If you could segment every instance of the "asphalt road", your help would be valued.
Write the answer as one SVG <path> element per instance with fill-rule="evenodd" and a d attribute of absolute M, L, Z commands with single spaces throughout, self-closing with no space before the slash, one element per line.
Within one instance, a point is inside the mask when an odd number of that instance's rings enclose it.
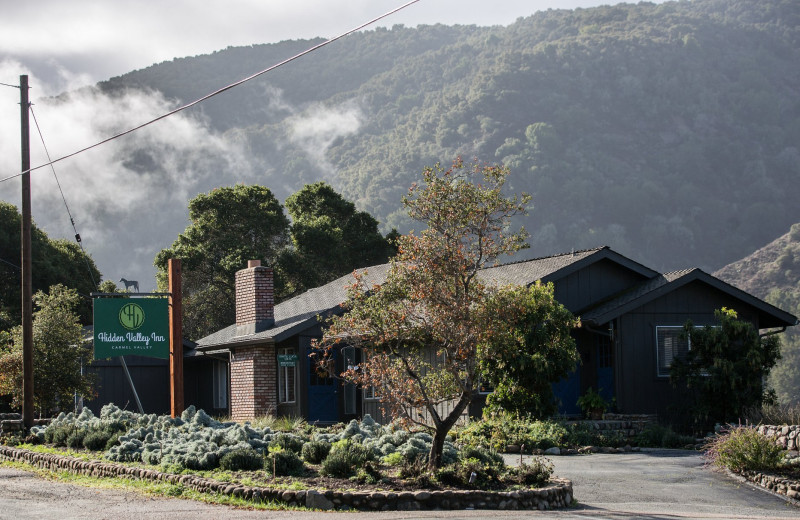
<path fill-rule="evenodd" d="M 91 488 L 45 481 L 28 472 L 0 467 L 0 519 L 136 519 L 213 519 L 290 518 L 294 520 L 317 520 L 355 516 L 359 519 L 401 520 L 423 518 L 487 518 L 518 519 L 531 517 L 569 519 L 603 518 L 620 519 L 642 518 L 667 520 L 691 518 L 738 519 L 800 519 L 800 509 L 779 498 L 704 467 L 701 457 L 695 452 L 660 450 L 639 453 L 553 457 L 557 475 L 572 479 L 578 506 L 562 511 L 456 511 L 357 513 L 315 513 L 284 511 L 248 511 L 178 499 L 150 498 L 135 493 Z M 510 461 L 518 462 L 519 457 L 508 456 Z"/>

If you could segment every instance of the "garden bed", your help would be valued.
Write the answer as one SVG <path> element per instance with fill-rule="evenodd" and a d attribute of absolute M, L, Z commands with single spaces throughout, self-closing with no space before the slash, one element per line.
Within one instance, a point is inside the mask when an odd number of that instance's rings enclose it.
<path fill-rule="evenodd" d="M 269 502 L 291 506 L 301 506 L 316 509 L 400 510 L 451 509 L 535 509 L 544 510 L 569 506 L 573 498 L 571 481 L 554 477 L 547 486 L 536 489 L 520 489 L 505 491 L 466 490 L 460 489 L 413 489 L 401 484 L 399 488 L 389 482 L 378 485 L 357 484 L 348 480 L 324 478 L 319 479 L 285 478 L 276 479 L 273 486 L 261 485 L 257 482 L 245 484 L 245 480 L 251 480 L 251 472 L 239 472 L 230 480 L 222 481 L 193 474 L 174 474 L 140 466 L 81 459 L 53 453 L 43 453 L 21 448 L 0 445 L 0 459 L 27 464 L 52 471 L 65 471 L 97 477 L 117 477 L 167 482 L 200 492 L 232 496 L 257 503 Z M 297 490 L 298 485 L 311 487 Z"/>
<path fill-rule="evenodd" d="M 0 457 L 32 464 L 43 468 L 72 471 L 82 474 L 162 481 L 199 492 L 227 495 L 245 500 L 324 509 L 460 509 L 465 507 L 499 509 L 547 509 L 569 505 L 572 500 L 571 482 L 552 477 L 552 462 L 536 457 L 521 466 L 507 467 L 501 455 L 482 446 L 455 446 L 452 438 L 445 443 L 441 468 L 430 472 L 426 463 L 432 440 L 431 435 L 378 424 L 369 417 L 330 428 L 315 428 L 301 421 L 280 432 L 263 423 L 221 422 L 190 406 L 180 418 L 137 414 L 108 405 L 97 418 L 88 409 L 80 414 L 62 414 L 46 426 L 34 427 L 24 440 L 8 438 Z"/>

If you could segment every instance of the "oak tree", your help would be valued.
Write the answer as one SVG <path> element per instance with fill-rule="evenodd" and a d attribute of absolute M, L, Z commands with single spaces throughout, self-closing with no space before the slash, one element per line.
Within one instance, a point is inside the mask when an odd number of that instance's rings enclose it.
<path fill-rule="evenodd" d="M 91 375 L 81 373 L 81 364 L 91 359 L 91 345 L 85 341 L 76 311 L 80 303 L 80 297 L 76 290 L 60 285 L 53 285 L 47 294 L 39 290 L 33 297 L 37 309 L 33 315 L 33 352 L 34 406 L 45 414 L 58 407 L 63 409 L 71 406 L 74 392 L 89 398 L 93 393 L 93 379 Z M 0 332 L 0 394 L 13 396 L 12 405 L 19 406 L 22 402 L 22 326 L 16 326 L 9 332 Z"/>

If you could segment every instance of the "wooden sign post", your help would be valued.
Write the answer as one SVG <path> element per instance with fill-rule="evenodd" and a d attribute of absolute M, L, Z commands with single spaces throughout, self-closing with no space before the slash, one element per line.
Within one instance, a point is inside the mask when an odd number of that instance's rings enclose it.
<path fill-rule="evenodd" d="M 184 397 L 182 331 L 182 310 L 181 265 L 180 259 L 168 259 L 168 265 L 170 301 L 169 312 L 170 334 L 170 370 L 171 414 L 173 418 L 180 416 L 184 410 Z"/>

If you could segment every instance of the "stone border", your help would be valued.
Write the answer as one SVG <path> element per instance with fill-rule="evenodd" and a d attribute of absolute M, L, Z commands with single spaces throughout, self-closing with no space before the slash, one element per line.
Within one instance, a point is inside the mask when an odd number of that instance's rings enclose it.
<path fill-rule="evenodd" d="M 750 471 L 746 470 L 738 473 L 731 472 L 734 476 L 738 476 L 748 482 L 783 498 L 796 506 L 800 506 L 800 481 L 790 479 L 777 475 L 766 472 Z"/>
<path fill-rule="evenodd" d="M 34 452 L 29 450 L 0 445 L 0 460 L 19 462 L 50 470 L 63 470 L 78 474 L 97 477 L 120 477 L 168 482 L 205 493 L 218 493 L 255 502 L 274 502 L 323 510 L 338 509 L 343 510 L 354 509 L 372 511 L 403 510 L 513 509 L 534 509 L 545 510 L 570 506 L 573 498 L 572 482 L 566 479 L 552 478 L 550 486 L 544 488 L 506 492 L 458 490 L 402 492 L 375 492 L 367 491 L 349 492 L 325 490 L 303 490 L 299 491 L 249 486 L 217 481 L 193 475 L 179 475 L 161 472 L 156 470 L 98 461 L 85 461 L 61 455 Z"/>

